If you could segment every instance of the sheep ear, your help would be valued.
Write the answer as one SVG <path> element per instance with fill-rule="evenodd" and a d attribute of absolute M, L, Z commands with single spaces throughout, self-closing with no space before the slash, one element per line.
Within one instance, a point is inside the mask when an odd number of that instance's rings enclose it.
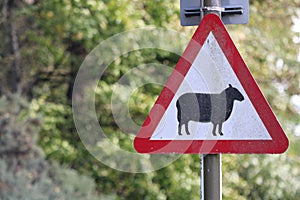
<path fill-rule="evenodd" d="M 230 85 L 229 83 L 229 87 L 232 87 L 231 83 Z"/>

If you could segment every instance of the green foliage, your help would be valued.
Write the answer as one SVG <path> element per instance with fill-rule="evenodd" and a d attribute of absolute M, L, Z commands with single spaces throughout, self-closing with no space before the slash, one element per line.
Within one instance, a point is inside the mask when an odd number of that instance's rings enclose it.
<path fill-rule="evenodd" d="M 299 163 L 298 159 L 284 155 L 241 155 L 237 156 L 233 155 L 223 156 L 223 198 L 226 199 L 295 199 L 299 196 L 300 188 L 297 178 L 300 174 L 300 170 L 298 169 Z"/>
<path fill-rule="evenodd" d="M 29 113 L 28 105 L 23 99 L 15 95 L 6 97 L 2 96 L 0 100 L 0 132 L 1 140 L 0 159 L 0 198 L 4 200 L 17 199 L 28 199 L 32 200 L 51 199 L 81 199 L 85 198 L 92 199 L 98 199 L 95 190 L 95 185 L 94 180 L 89 177 L 83 175 L 79 175 L 77 171 L 62 167 L 57 164 L 50 164 L 44 160 L 44 156 L 43 152 L 36 144 L 36 137 L 41 126 L 41 118 L 31 117 Z"/>
<path fill-rule="evenodd" d="M 65 163 L 69 163 L 69 161 L 74 160 L 76 156 L 75 151 L 76 153 L 75 147 L 66 139 L 70 138 L 74 139 L 74 135 L 71 135 L 68 133 L 74 129 L 72 121 L 72 115 L 70 106 L 66 105 L 53 103 L 51 102 L 47 102 L 42 98 L 32 101 L 30 105 L 31 115 L 35 116 L 38 114 L 42 116 L 43 120 L 43 125 L 39 135 L 42 140 L 38 141 L 43 148 L 48 158 L 52 158 L 59 161 L 64 161 Z M 77 139 L 78 137 L 76 134 L 75 136 Z"/>

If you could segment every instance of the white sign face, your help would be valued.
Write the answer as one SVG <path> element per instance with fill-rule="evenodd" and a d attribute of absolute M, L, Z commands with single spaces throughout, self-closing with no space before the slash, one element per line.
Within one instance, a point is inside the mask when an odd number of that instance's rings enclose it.
<path fill-rule="evenodd" d="M 244 153 L 283 153 L 289 147 L 289 141 L 275 116 L 230 37 L 224 25 L 218 16 L 214 14 L 207 14 L 201 22 L 186 49 L 182 55 L 138 133 L 134 141 L 134 147 L 139 153 L 164 154 L 174 153 L 195 154 Z"/>
<path fill-rule="evenodd" d="M 272 140 L 272 139 L 246 93 L 214 36 L 212 32 L 210 32 L 192 65 L 176 93 L 151 137 L 150 140 Z M 227 120 L 222 123 L 221 127 L 222 135 L 218 133 L 219 125 L 214 129 L 213 122 L 197 120 L 188 122 L 188 125 L 184 124 L 179 129 L 178 109 L 176 103 L 180 96 L 186 93 L 213 94 L 217 95 L 229 87 L 235 88 L 243 95 L 243 100 L 235 100 L 232 107 L 232 111 Z M 186 131 L 186 126 L 188 126 L 189 135 Z M 217 134 L 213 134 L 214 130 Z"/>

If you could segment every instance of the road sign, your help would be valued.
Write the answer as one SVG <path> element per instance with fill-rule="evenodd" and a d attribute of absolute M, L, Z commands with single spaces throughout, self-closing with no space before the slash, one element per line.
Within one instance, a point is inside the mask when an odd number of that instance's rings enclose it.
<path fill-rule="evenodd" d="M 288 140 L 280 125 L 243 60 L 230 37 L 224 25 L 217 15 L 207 14 L 200 24 L 154 105 L 134 141 L 134 148 L 141 153 L 201 153 L 206 154 L 229 153 L 282 153 L 288 148 Z"/>
<path fill-rule="evenodd" d="M 222 0 L 221 5 L 223 7 L 206 7 L 203 0 L 181 0 L 180 3 L 180 17 L 181 25 L 184 26 L 192 26 L 199 25 L 200 22 L 204 15 L 204 12 L 211 9 L 218 10 L 221 12 L 221 17 L 224 24 L 244 24 L 248 23 L 249 15 L 249 1 L 247 0 Z"/>

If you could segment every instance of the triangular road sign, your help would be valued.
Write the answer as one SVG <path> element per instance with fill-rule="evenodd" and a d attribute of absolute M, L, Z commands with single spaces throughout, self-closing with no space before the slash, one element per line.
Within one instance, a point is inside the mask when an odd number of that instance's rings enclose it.
<path fill-rule="evenodd" d="M 157 154 L 162 153 L 193 153 L 197 154 L 238 153 L 283 153 L 287 148 L 289 142 L 284 132 L 235 46 L 219 17 L 213 14 L 205 16 L 180 59 L 135 139 L 134 146 L 137 152 Z"/>

